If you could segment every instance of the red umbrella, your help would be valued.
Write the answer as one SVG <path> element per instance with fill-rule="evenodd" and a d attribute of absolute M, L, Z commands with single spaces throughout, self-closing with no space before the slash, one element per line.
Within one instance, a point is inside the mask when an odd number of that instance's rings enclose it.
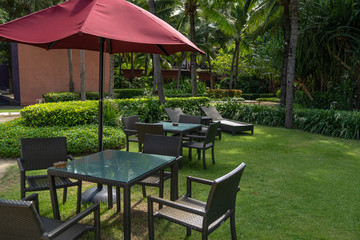
<path fill-rule="evenodd" d="M 102 151 L 102 122 L 103 76 L 103 52 L 113 53 L 140 52 L 160 54 L 167 55 L 182 51 L 195 51 L 204 53 L 189 40 L 168 24 L 162 20 L 141 8 L 133 4 L 123 0 L 69 0 L 69 1 L 0 25 L 0 41 L 10 41 L 28 44 L 47 49 L 83 49 L 100 51 L 99 82 L 99 151 Z"/>

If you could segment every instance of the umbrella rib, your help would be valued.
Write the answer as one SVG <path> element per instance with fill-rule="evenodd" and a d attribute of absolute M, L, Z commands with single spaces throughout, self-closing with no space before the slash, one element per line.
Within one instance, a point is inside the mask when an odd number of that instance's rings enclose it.
<path fill-rule="evenodd" d="M 168 52 L 160 45 L 158 44 L 156 44 L 159 49 L 167 56 L 169 56 Z"/>
<path fill-rule="evenodd" d="M 50 50 L 57 42 L 58 41 L 55 41 L 51 42 L 48 46 L 48 50 Z"/>

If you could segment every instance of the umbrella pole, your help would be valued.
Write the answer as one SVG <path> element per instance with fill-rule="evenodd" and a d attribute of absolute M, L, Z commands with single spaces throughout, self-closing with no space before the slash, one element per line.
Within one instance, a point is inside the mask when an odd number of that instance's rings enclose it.
<path fill-rule="evenodd" d="M 104 202 L 104 203 L 108 202 L 108 209 L 112 208 L 113 202 L 116 202 L 116 190 L 110 186 L 104 189 L 102 184 L 98 184 L 96 188 L 92 188 L 85 191 L 82 195 L 82 202 L 85 203 L 94 202 L 92 203 L 100 202 Z M 99 112 L 98 135 L 98 152 L 103 151 L 103 70 L 104 50 L 104 46 L 105 38 L 99 37 L 100 50 L 99 63 Z M 108 190 L 110 190 L 111 195 L 108 194 Z"/>

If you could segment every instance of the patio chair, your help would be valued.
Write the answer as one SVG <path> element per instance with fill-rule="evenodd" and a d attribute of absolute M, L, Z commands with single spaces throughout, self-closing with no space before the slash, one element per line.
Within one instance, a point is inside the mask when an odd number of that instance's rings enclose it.
<path fill-rule="evenodd" d="M 42 191 L 49 190 L 48 180 L 47 175 L 27 175 L 28 172 L 34 170 L 43 170 L 53 166 L 54 163 L 59 162 L 67 161 L 68 159 L 73 160 L 72 156 L 67 154 L 67 146 L 65 137 L 56 137 L 52 138 L 21 138 L 21 158 L 19 158 L 17 162 L 20 169 L 20 176 L 21 198 L 25 197 L 26 192 Z M 81 181 L 73 181 L 67 178 L 60 177 L 55 179 L 56 188 L 63 188 L 63 203 L 65 203 L 67 199 L 67 187 L 78 186 L 77 197 L 77 213 L 79 213 L 81 205 L 81 189 L 82 185 Z"/>
<path fill-rule="evenodd" d="M 163 155 L 172 156 L 176 157 L 180 166 L 182 161 L 181 150 L 181 138 L 177 137 L 146 134 L 145 137 L 143 147 L 143 153 Z M 145 186 L 150 186 L 159 187 L 159 197 L 163 198 L 164 185 L 160 177 L 160 172 L 155 175 L 153 175 L 141 181 L 139 185 L 142 185 L 143 197 L 146 198 L 146 191 Z M 171 177 L 171 172 L 163 172 L 163 182 Z"/>
<path fill-rule="evenodd" d="M 133 115 L 135 116 L 123 117 L 122 120 L 124 127 L 124 132 L 126 136 L 126 151 L 129 151 L 129 143 L 132 142 L 138 142 L 138 140 L 136 126 L 135 122 L 139 122 L 139 119 L 137 115 Z"/>
<path fill-rule="evenodd" d="M 154 123 L 136 123 L 136 127 L 138 135 L 138 140 L 139 152 L 142 152 L 142 146 L 144 142 L 145 136 L 146 134 L 163 135 L 164 135 L 163 125 L 162 124 Z"/>
<path fill-rule="evenodd" d="M 240 190 L 239 185 L 241 177 L 247 164 L 243 163 L 227 174 L 213 181 L 187 176 L 187 191 L 185 195 L 175 201 L 171 201 L 152 196 L 148 196 L 148 221 L 149 239 L 154 240 L 154 217 L 167 220 L 181 225 L 187 227 L 187 236 L 191 236 L 191 230 L 195 230 L 201 232 L 202 236 L 202 240 L 208 239 L 208 235 L 221 225 L 226 220 L 230 217 L 231 239 L 236 240 L 235 213 L 235 208 L 237 192 Z M 211 187 L 206 203 L 196 199 L 192 198 L 192 182 L 210 185 Z M 163 204 L 163 207 L 154 213 L 153 208 L 153 202 Z M 225 235 L 222 239 L 228 239 Z"/>
<path fill-rule="evenodd" d="M 16 200 L 0 199 L 0 210 L 1 214 L 0 221 L 0 233 L 1 239 L 5 239 L 9 240 L 14 239 L 18 240 L 39 239 L 39 240 L 46 239 L 67 240 L 76 239 L 86 232 L 94 231 L 95 239 L 101 239 L 100 232 L 100 212 L 99 203 L 94 204 L 72 218 L 64 222 L 62 221 L 43 217 L 39 215 L 38 194 L 33 194 L 21 200 Z M 92 213 L 94 213 L 94 225 L 86 225 L 77 223 L 81 220 Z"/>
<path fill-rule="evenodd" d="M 179 119 L 180 115 L 184 115 L 183 111 L 179 108 L 165 108 L 165 110 L 169 117 L 171 122 L 179 122 Z"/>
<path fill-rule="evenodd" d="M 200 108 L 205 112 L 205 114 L 213 119 L 213 121 L 220 121 L 220 128 L 225 131 L 231 132 L 233 136 L 234 135 L 239 132 L 246 131 L 251 131 L 252 135 L 254 130 L 254 125 L 252 124 L 236 121 L 228 119 L 224 119 L 216 109 L 214 106 L 205 106 Z"/>
<path fill-rule="evenodd" d="M 179 123 L 189 123 L 198 124 L 202 124 L 202 116 L 190 115 L 180 115 L 179 118 Z M 208 130 L 208 126 L 202 126 L 200 130 L 197 132 L 200 134 L 206 134 Z M 219 128 L 218 127 L 216 135 L 219 136 L 219 140 L 221 140 L 221 129 Z"/>
<path fill-rule="evenodd" d="M 205 151 L 210 148 L 211 148 L 212 152 L 212 163 L 215 164 L 214 151 L 214 145 L 215 139 L 217 132 L 218 127 L 220 126 L 220 122 L 216 122 L 214 123 L 210 123 L 208 130 L 205 136 L 201 135 L 186 135 L 190 140 L 190 141 L 183 143 L 183 147 L 185 147 L 189 148 L 189 159 L 191 162 L 192 156 L 192 148 L 197 149 L 198 157 L 198 159 L 200 159 L 201 153 L 201 149 L 203 153 L 203 168 L 206 169 Z M 195 139 L 199 141 L 191 141 Z"/>

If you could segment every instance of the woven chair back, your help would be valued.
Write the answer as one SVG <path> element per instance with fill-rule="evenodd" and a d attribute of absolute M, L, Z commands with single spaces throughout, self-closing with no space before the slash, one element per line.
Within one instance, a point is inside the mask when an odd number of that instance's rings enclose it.
<path fill-rule="evenodd" d="M 197 124 L 201 124 L 201 116 L 191 115 L 180 115 L 179 118 L 179 123 L 188 123 Z"/>
<path fill-rule="evenodd" d="M 184 115 L 183 111 L 179 108 L 165 108 L 165 110 L 167 113 L 169 117 L 171 122 L 179 122 L 179 119 L 180 115 Z"/>
<path fill-rule="evenodd" d="M 46 169 L 54 165 L 53 163 L 61 161 L 67 161 L 67 146 L 65 137 L 57 137 L 53 138 L 21 138 L 21 159 L 23 166 L 26 171 L 31 170 Z"/>
<path fill-rule="evenodd" d="M 217 130 L 220 126 L 220 122 L 216 122 L 214 123 L 210 123 L 208 129 L 205 140 L 204 139 L 204 144 L 210 143 L 214 142 L 215 138 L 217 135 Z"/>
<path fill-rule="evenodd" d="M 236 168 L 227 174 L 215 180 L 211 188 L 205 209 L 207 213 L 204 219 L 206 226 L 210 225 L 213 222 L 219 218 L 227 212 L 235 209 L 236 196 L 239 189 L 239 185 L 241 177 L 247 164 L 243 163 Z"/>
<path fill-rule="evenodd" d="M 166 136 L 147 134 L 145 136 L 143 148 L 143 153 L 155 154 L 179 157 L 181 153 L 181 150 L 182 142 L 180 137 Z"/>
<path fill-rule="evenodd" d="M 139 122 L 139 119 L 137 115 L 133 115 L 135 116 L 123 117 L 122 120 L 124 127 L 124 129 L 135 130 L 136 130 L 136 124 L 134 123 Z"/>
<path fill-rule="evenodd" d="M 144 143 L 144 139 L 146 134 L 160 135 L 164 135 L 163 125 L 162 124 L 150 123 L 136 123 L 136 128 L 138 135 L 138 140 L 139 144 L 143 144 Z"/>
<path fill-rule="evenodd" d="M 0 220 L 0 239 L 17 239 L 22 240 L 43 239 L 42 236 L 43 232 L 44 232 L 40 218 L 36 210 L 31 201 L 11 200 L 0 199 L 0 211 L 1 215 Z"/>

